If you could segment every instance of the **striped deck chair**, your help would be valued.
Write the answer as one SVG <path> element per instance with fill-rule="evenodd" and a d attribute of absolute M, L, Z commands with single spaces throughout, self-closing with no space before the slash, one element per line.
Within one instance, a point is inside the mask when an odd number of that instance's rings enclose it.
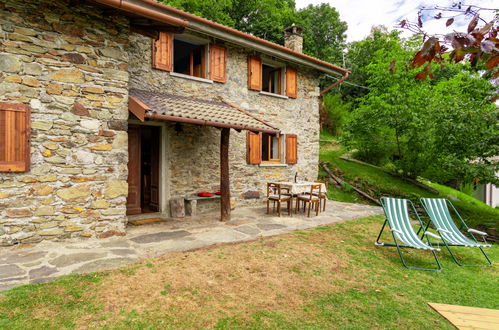
<path fill-rule="evenodd" d="M 461 266 L 491 266 L 492 262 L 482 248 L 492 246 L 486 242 L 485 237 L 488 234 L 468 227 L 452 203 L 448 199 L 434 198 L 421 198 L 420 200 L 433 225 L 442 238 L 443 243 L 447 248 L 452 257 L 457 264 Z M 487 260 L 489 264 L 477 265 L 473 265 L 463 264 L 459 262 L 453 252 L 451 251 L 450 246 L 473 247 L 479 248 Z M 460 220 L 462 224 L 461 228 L 465 228 L 472 238 L 471 239 L 464 235 L 458 228 L 452 218 L 448 205 L 450 205 L 456 215 Z M 482 236 L 484 244 L 478 242 L 473 233 Z M 437 245 L 442 245 L 442 243 L 438 243 Z M 428 227 L 430 223 L 426 226 Z"/>
<path fill-rule="evenodd" d="M 383 246 L 396 247 L 402 262 L 405 267 L 410 269 L 414 269 L 434 271 L 440 271 L 442 268 L 435 252 L 441 249 L 433 247 L 428 237 L 429 236 L 440 239 L 439 236 L 429 232 L 426 232 L 422 235 L 426 237 L 427 244 L 417 235 L 411 224 L 411 220 L 409 215 L 408 202 L 410 202 L 422 229 L 424 226 L 412 202 L 405 199 L 382 197 L 380 201 L 384 210 L 386 218 L 377 239 L 375 243 L 376 246 Z M 404 258 L 401 248 L 407 248 L 427 250 L 432 252 L 438 267 L 436 268 L 421 268 L 410 266 L 408 266 Z M 388 223 L 395 244 L 379 242 L 379 240 L 387 223 Z"/>

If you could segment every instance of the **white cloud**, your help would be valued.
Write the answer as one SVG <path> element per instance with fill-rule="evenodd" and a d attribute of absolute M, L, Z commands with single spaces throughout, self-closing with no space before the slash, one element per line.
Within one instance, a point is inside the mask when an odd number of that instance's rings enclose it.
<path fill-rule="evenodd" d="M 337 9 L 340 14 L 340 18 L 348 23 L 347 38 L 348 42 L 360 40 L 369 35 L 372 26 L 379 25 L 384 25 L 390 30 L 395 28 L 401 20 L 408 18 L 411 21 L 416 21 L 418 9 L 423 6 L 430 7 L 437 5 L 442 6 L 449 6 L 454 2 L 447 0 L 359 0 L 296 0 L 297 8 L 303 8 L 310 4 L 316 5 L 326 2 Z M 437 33 L 447 33 L 456 30 L 460 31 L 465 30 L 465 25 L 468 23 L 469 19 L 457 21 L 447 29 L 445 27 L 445 19 L 438 20 L 429 20 L 423 24 L 426 31 L 432 34 Z M 466 2 L 470 4 L 474 3 L 487 8 L 497 8 L 497 4 L 496 0 L 477 0 L 474 2 Z M 490 20 L 494 17 L 492 12 L 487 14 L 485 19 Z"/>

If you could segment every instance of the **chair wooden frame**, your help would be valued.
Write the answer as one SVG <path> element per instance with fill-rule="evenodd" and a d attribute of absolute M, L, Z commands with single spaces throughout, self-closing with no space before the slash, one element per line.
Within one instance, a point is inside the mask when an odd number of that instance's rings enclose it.
<path fill-rule="evenodd" d="M 300 201 L 304 202 L 303 203 L 303 210 L 305 211 L 307 202 L 308 204 L 308 217 L 310 217 L 310 213 L 312 205 L 313 204 L 315 208 L 316 216 L 318 215 L 320 207 L 322 187 L 322 184 L 314 184 L 310 186 L 310 192 L 299 195 L 296 198 L 296 206 L 295 213 L 298 213 L 300 206 Z"/>
<path fill-rule="evenodd" d="M 292 203 L 292 197 L 289 193 L 289 189 L 281 187 L 280 183 L 267 183 L 267 214 L 271 213 L 270 212 L 270 201 L 274 202 L 273 203 L 273 212 L 277 202 L 277 213 L 280 218 L 281 215 L 281 202 L 286 202 L 288 211 L 288 215 L 292 216 L 291 215 Z"/>
<path fill-rule="evenodd" d="M 327 198 L 328 184 L 327 182 L 319 181 L 314 181 L 317 183 L 324 184 L 325 188 L 326 186 L 326 191 L 321 193 L 319 196 L 320 197 L 320 201 L 319 205 L 322 209 L 323 213 L 325 211 L 326 207 Z M 322 208 L 321 206 L 321 205 L 323 201 L 323 205 Z"/>

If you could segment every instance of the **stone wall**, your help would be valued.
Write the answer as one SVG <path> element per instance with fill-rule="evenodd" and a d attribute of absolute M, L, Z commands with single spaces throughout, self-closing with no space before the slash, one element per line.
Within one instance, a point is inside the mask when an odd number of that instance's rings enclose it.
<path fill-rule="evenodd" d="M 246 164 L 246 132 L 231 131 L 230 154 L 231 189 L 233 198 L 237 199 L 237 204 L 260 201 L 265 194 L 266 182 L 279 179 L 292 179 L 297 171 L 300 179 L 313 180 L 317 178 L 319 150 L 319 72 L 298 66 L 298 99 L 283 99 L 261 94 L 247 89 L 247 52 L 239 47 L 228 45 L 227 82 L 213 84 L 172 76 L 168 72 L 151 69 L 151 40 L 138 34 L 132 34 L 130 38 L 130 87 L 196 97 L 209 100 L 221 97 L 225 100 L 239 106 L 272 123 L 285 133 L 298 134 L 298 164 L 281 167 L 266 167 Z M 219 169 L 219 155 L 220 133 L 216 128 L 182 124 L 182 132 L 176 132 L 171 125 L 167 125 L 166 142 L 167 146 L 169 175 L 163 183 L 167 184 L 169 193 L 167 197 L 181 197 L 201 191 L 218 191 L 220 174 Z M 246 199 L 259 191 L 260 199 Z M 197 207 L 202 207 L 200 202 Z"/>
<path fill-rule="evenodd" d="M 53 0 L 0 0 L 0 102 L 8 102 L 30 104 L 32 111 L 31 170 L 26 173 L 0 173 L 0 245 L 35 242 L 45 239 L 98 236 L 102 237 L 123 233 L 126 220 L 127 168 L 127 105 L 129 28 L 127 18 L 105 16 L 100 9 L 82 4 L 70 5 L 69 1 Z"/>

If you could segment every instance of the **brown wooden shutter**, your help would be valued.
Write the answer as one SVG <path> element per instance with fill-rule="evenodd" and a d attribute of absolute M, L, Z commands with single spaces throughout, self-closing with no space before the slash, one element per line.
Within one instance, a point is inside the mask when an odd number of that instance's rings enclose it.
<path fill-rule="evenodd" d="M 252 90 L 262 91 L 262 61 L 259 57 L 249 56 L 248 59 L 248 88 Z"/>
<path fill-rule="evenodd" d="M 173 34 L 166 32 L 160 32 L 158 40 L 153 40 L 152 60 L 153 68 L 168 71 L 173 71 Z"/>
<path fill-rule="evenodd" d="M 297 73 L 296 69 L 287 66 L 286 71 L 286 95 L 291 98 L 297 98 Z"/>
<path fill-rule="evenodd" d="M 0 172 L 25 172 L 30 170 L 30 144 L 31 122 L 31 111 L 29 105 L 6 103 L 0 102 Z"/>
<path fill-rule="evenodd" d="M 246 156 L 248 165 L 249 164 L 260 164 L 261 162 L 261 140 L 260 133 L 257 133 L 249 131 L 247 133 L 247 156 Z"/>
<path fill-rule="evenodd" d="M 227 79 L 226 68 L 227 49 L 225 47 L 216 45 L 210 45 L 210 76 L 213 81 L 221 82 L 225 83 Z"/>
<path fill-rule="evenodd" d="M 296 164 L 297 162 L 297 135 L 291 134 L 287 134 L 286 137 L 286 163 L 289 164 Z"/>

